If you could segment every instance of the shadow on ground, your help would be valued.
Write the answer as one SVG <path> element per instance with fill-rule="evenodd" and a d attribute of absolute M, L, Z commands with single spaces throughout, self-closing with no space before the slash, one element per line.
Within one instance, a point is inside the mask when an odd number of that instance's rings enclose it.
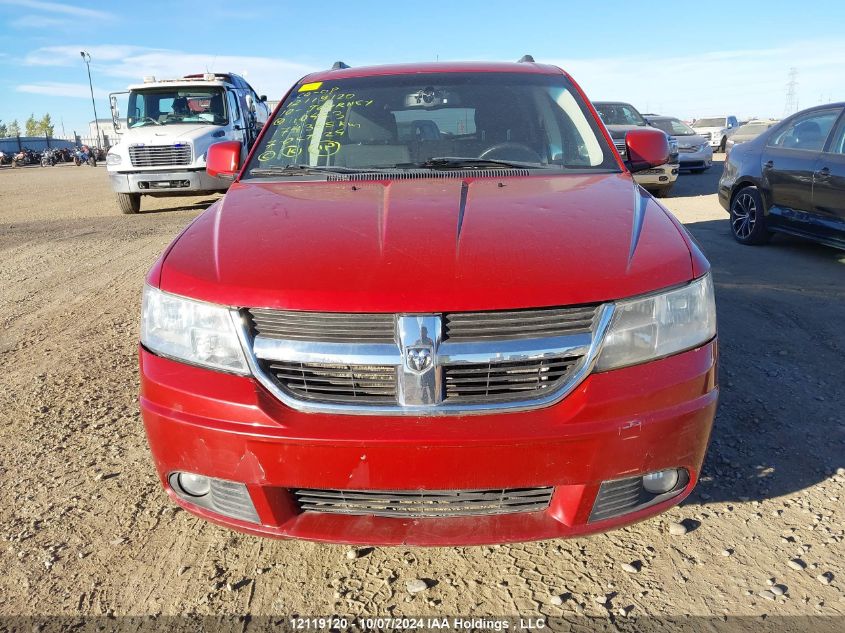
<path fill-rule="evenodd" d="M 702 482 L 688 503 L 769 498 L 792 494 L 819 482 L 845 464 L 845 416 L 842 405 L 845 395 L 845 252 L 791 238 L 775 236 L 769 246 L 750 247 L 737 244 L 730 235 L 727 219 L 686 224 L 712 262 L 719 324 L 721 398 L 711 445 L 702 474 Z"/>
<path fill-rule="evenodd" d="M 156 208 L 145 208 L 151 204 L 147 198 L 142 198 L 142 201 L 140 214 L 145 215 L 178 211 L 203 211 L 221 198 L 219 196 L 201 200 L 181 200 L 177 197 L 167 199 L 166 206 L 162 206 L 161 199 L 156 199 L 156 202 L 151 203 L 156 205 Z"/>
<path fill-rule="evenodd" d="M 669 194 L 669 198 L 689 197 L 716 194 L 718 187 L 718 183 L 722 173 L 723 167 L 723 154 L 715 156 L 713 165 L 706 171 L 699 174 L 695 174 L 684 171 L 681 172 L 676 183 Z"/>

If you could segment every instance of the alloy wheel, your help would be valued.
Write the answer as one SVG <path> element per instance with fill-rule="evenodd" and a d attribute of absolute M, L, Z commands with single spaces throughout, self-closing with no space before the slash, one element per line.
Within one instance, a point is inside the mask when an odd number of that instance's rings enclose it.
<path fill-rule="evenodd" d="M 757 218 L 757 206 L 753 197 L 747 193 L 741 193 L 735 200 L 732 208 L 733 214 L 731 221 L 733 231 L 736 236 L 742 239 L 748 239 L 751 235 L 754 229 Z"/>

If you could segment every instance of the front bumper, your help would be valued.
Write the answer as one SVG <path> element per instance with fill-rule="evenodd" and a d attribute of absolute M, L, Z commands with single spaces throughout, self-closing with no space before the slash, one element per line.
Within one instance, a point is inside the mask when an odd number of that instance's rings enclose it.
<path fill-rule="evenodd" d="M 133 172 L 109 172 L 112 189 L 118 193 L 138 193 L 148 195 L 172 195 L 226 191 L 232 182 L 209 176 L 204 169 L 182 170 L 141 171 Z"/>
<path fill-rule="evenodd" d="M 677 180 L 679 171 L 679 163 L 668 163 L 656 168 L 649 169 L 634 173 L 634 180 L 639 184 L 646 188 L 657 188 L 670 186 Z"/>
<path fill-rule="evenodd" d="M 679 161 L 681 169 L 689 169 L 708 168 L 712 165 L 713 157 L 713 150 L 709 145 L 705 144 L 702 150 L 694 152 L 679 152 Z"/>
<path fill-rule="evenodd" d="M 652 516 L 687 497 L 696 483 L 713 422 L 718 394 L 716 383 L 716 340 L 698 349 L 647 364 L 589 376 L 568 397 L 554 406 L 527 412 L 458 417 L 408 417 L 356 416 L 300 413 L 283 405 L 255 380 L 189 366 L 140 351 L 142 415 L 158 474 L 172 499 L 190 511 L 224 526 L 260 535 L 352 543 L 441 545 L 494 543 L 574 536 L 604 531 Z M 395 518 L 300 511 L 289 488 L 364 490 L 463 490 L 554 486 L 548 509 L 524 513 L 444 518 Z M 676 497 L 620 517 L 591 522 L 589 518 L 601 482 L 673 467 L 687 468 L 691 480 Z M 245 483 L 259 519 L 257 524 L 229 518 L 184 501 L 169 487 L 168 476 L 178 470 Z"/>

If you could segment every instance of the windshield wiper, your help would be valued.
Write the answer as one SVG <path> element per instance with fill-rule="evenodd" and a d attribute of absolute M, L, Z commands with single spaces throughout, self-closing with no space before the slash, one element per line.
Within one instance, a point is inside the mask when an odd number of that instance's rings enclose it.
<path fill-rule="evenodd" d="M 462 157 L 434 157 L 425 161 L 417 163 L 407 163 L 397 164 L 396 168 L 402 169 L 417 168 L 440 169 L 474 169 L 497 168 L 515 168 L 542 169 L 546 167 L 537 163 L 482 158 Z"/>
<path fill-rule="evenodd" d="M 280 176 L 284 177 L 289 176 L 308 175 L 326 173 L 357 173 L 361 171 L 378 171 L 375 169 L 359 170 L 340 166 L 315 166 L 295 164 L 293 165 L 274 165 L 266 167 L 256 168 L 249 170 L 248 177 L 255 176 Z"/>
<path fill-rule="evenodd" d="M 162 125 L 162 123 L 158 121 L 158 120 L 151 117 L 143 117 L 140 122 L 142 124 L 137 126 L 138 127 L 143 127 L 147 122 L 148 121 L 153 123 L 157 125 Z"/>

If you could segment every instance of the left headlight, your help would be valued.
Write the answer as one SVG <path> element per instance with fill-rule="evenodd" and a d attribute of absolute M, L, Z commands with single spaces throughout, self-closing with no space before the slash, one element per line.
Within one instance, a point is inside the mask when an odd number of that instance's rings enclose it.
<path fill-rule="evenodd" d="M 230 310 L 226 307 L 193 300 L 167 293 L 155 288 L 145 285 L 142 306 L 141 343 L 152 352 L 181 361 L 206 367 L 247 375 L 249 371 Z"/>
<path fill-rule="evenodd" d="M 716 334 L 716 318 L 713 286 L 711 277 L 709 273 L 683 287 L 646 297 L 618 302 L 596 366 L 598 371 L 620 368 L 661 358 L 697 347 L 711 340 Z"/>
<path fill-rule="evenodd" d="M 106 159 L 107 165 L 117 165 L 121 164 L 122 160 L 121 155 L 114 153 L 108 153 Z"/>

